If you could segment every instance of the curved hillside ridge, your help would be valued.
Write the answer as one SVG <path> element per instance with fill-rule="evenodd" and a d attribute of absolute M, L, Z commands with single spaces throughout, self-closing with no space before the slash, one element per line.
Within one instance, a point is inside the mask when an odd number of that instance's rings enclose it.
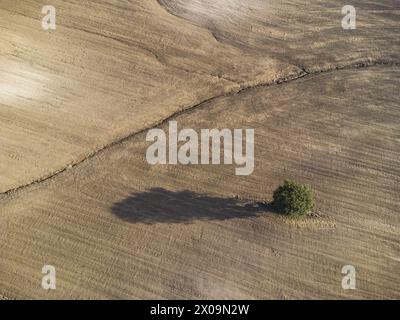
<path fill-rule="evenodd" d="M 400 18 L 400 3 L 395 0 L 371 1 L 356 0 L 351 2 L 356 14 L 355 20 L 356 24 L 354 30 L 343 30 L 342 21 L 345 16 L 342 12 L 344 4 L 333 0 L 324 1 L 278 0 L 267 1 L 261 0 L 250 0 L 246 1 L 234 0 L 219 1 L 209 0 L 157 0 L 170 14 L 180 17 L 210 31 L 219 42 L 239 48 L 266 54 L 292 64 L 300 66 L 311 71 L 346 64 L 365 59 L 388 59 L 399 61 L 400 41 L 397 36 L 400 30 L 398 22 Z"/>

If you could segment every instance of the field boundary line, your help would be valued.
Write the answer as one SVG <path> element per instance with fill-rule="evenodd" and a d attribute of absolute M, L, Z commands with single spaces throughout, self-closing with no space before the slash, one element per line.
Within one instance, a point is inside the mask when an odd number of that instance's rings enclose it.
<path fill-rule="evenodd" d="M 241 85 L 240 87 L 225 93 L 208 98 L 200 102 L 177 111 L 166 117 L 150 125 L 150 126 L 128 134 L 97 149 L 89 153 L 84 157 L 44 176 L 27 183 L 0 193 L 0 200 L 4 200 L 8 196 L 10 196 L 28 188 L 52 179 L 65 172 L 82 164 L 98 155 L 135 137 L 151 129 L 157 128 L 182 115 L 193 111 L 219 99 L 233 96 L 259 88 L 265 88 L 290 83 L 294 81 L 311 77 L 327 73 L 331 73 L 343 70 L 353 70 L 362 69 L 380 66 L 393 67 L 400 67 L 400 62 L 393 61 L 382 59 L 377 60 L 369 60 L 346 65 L 331 67 L 314 71 L 310 71 L 304 68 L 296 67 L 300 70 L 298 73 L 291 75 L 282 77 L 275 80 L 254 85 Z"/>

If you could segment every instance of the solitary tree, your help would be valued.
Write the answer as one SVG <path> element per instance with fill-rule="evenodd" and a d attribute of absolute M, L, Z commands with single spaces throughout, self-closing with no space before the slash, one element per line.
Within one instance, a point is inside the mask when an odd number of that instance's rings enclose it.
<path fill-rule="evenodd" d="M 277 211 L 282 213 L 293 217 L 297 217 L 306 215 L 310 213 L 314 207 L 314 198 L 313 193 L 310 187 L 306 185 L 299 184 L 293 181 L 285 180 L 283 184 L 276 189 L 273 195 L 273 205 Z"/>

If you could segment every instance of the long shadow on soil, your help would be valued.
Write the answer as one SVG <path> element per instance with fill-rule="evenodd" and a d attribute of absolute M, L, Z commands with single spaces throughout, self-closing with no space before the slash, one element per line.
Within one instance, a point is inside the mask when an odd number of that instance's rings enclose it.
<path fill-rule="evenodd" d="M 135 193 L 122 201 L 113 205 L 112 212 L 121 219 L 133 223 L 144 223 L 148 224 L 163 223 L 190 223 L 196 220 L 223 220 L 237 218 L 242 218 L 255 217 L 260 213 L 273 211 L 269 206 L 262 204 L 245 202 L 232 198 L 224 198 L 214 197 L 189 191 L 180 191 L 176 192 L 167 190 L 162 188 L 153 188 L 148 191 L 139 193 Z"/>

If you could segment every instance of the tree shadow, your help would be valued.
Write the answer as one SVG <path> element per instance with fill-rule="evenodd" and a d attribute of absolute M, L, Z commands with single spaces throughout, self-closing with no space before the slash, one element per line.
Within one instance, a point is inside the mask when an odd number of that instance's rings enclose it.
<path fill-rule="evenodd" d="M 153 188 L 145 192 L 135 193 L 120 202 L 114 204 L 112 208 L 112 212 L 121 219 L 133 223 L 143 223 L 147 224 L 166 223 L 190 223 L 194 221 L 205 220 L 225 220 L 229 219 L 255 217 L 261 213 L 274 212 L 269 204 L 245 202 L 234 198 L 224 198 L 214 197 L 185 190 L 176 192 L 167 190 L 162 188 Z"/>

